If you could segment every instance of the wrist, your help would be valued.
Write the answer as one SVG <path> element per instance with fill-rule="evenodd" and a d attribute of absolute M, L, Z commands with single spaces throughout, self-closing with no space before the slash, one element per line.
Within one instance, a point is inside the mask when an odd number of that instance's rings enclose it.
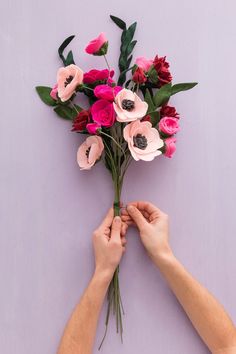
<path fill-rule="evenodd" d="M 168 245 L 165 249 L 160 252 L 156 253 L 154 257 L 153 256 L 153 261 L 155 265 L 159 268 L 167 264 L 169 264 L 173 262 L 175 258 L 175 257 L 170 247 Z"/>
<path fill-rule="evenodd" d="M 102 269 L 98 267 L 96 267 L 94 273 L 93 278 L 94 278 L 100 282 L 104 284 L 108 284 L 109 285 L 112 279 L 114 272 L 114 271 L 107 269 Z"/>

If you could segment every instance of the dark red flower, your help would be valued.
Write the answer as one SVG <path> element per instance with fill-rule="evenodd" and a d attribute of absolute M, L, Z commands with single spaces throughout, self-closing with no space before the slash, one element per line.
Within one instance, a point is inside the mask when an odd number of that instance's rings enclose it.
<path fill-rule="evenodd" d="M 161 118 L 164 117 L 172 117 L 179 118 L 179 113 L 177 113 L 175 107 L 169 106 L 167 105 L 162 107 L 160 112 Z"/>
<path fill-rule="evenodd" d="M 166 60 L 166 57 L 158 57 L 158 55 L 156 55 L 156 56 L 153 63 L 154 67 L 157 72 L 158 76 L 158 81 L 157 86 L 160 87 L 172 81 L 172 77 L 170 72 L 169 69 L 169 64 Z"/>
<path fill-rule="evenodd" d="M 138 66 L 134 73 L 132 79 L 135 83 L 142 84 L 146 82 L 147 80 L 147 78 L 146 77 L 143 69 L 139 67 Z"/>
<path fill-rule="evenodd" d="M 144 116 L 141 120 L 142 121 L 147 121 L 151 122 L 151 116 L 149 115 Z"/>
<path fill-rule="evenodd" d="M 97 81 L 105 81 L 109 78 L 107 77 L 112 78 L 114 75 L 114 70 L 111 70 L 109 76 L 109 70 L 107 69 L 101 70 L 93 69 L 88 72 L 84 73 L 83 82 L 86 84 L 92 84 Z"/>
<path fill-rule="evenodd" d="M 77 116 L 74 121 L 72 127 L 72 131 L 75 131 L 80 132 L 86 130 L 86 126 L 90 121 L 90 115 L 89 111 L 83 110 L 77 115 Z"/>

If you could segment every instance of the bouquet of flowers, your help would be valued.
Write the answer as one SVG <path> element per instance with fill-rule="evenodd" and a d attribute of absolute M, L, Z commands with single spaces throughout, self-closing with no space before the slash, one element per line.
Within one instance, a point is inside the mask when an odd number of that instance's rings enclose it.
<path fill-rule="evenodd" d="M 72 50 L 65 56 L 63 52 L 75 36 L 70 36 L 59 46 L 58 53 L 64 65 L 57 70 L 57 81 L 54 87 L 40 86 L 36 87 L 37 92 L 43 102 L 52 107 L 54 111 L 59 117 L 72 122 L 72 131 L 87 136 L 78 149 L 77 160 L 81 170 L 90 170 L 98 161 L 103 161 L 112 178 L 114 186 L 114 215 L 120 215 L 120 201 L 123 182 L 125 174 L 131 162 L 140 160 L 151 161 L 156 157 L 162 155 L 171 158 L 176 149 L 176 140 L 175 136 L 179 129 L 179 115 L 174 107 L 167 105 L 171 96 L 179 92 L 193 88 L 197 83 L 186 83 L 172 84 L 172 78 L 166 57 L 155 56 L 153 60 L 138 56 L 132 65 L 132 53 L 137 41 L 133 39 L 137 23 L 135 22 L 128 27 L 124 21 L 117 17 L 110 16 L 113 22 L 122 30 L 119 61 L 119 76 L 114 80 L 114 70 L 110 68 L 107 56 L 109 42 L 105 34 L 101 33 L 98 37 L 90 42 L 85 49 L 86 53 L 96 56 L 104 57 L 107 68 L 103 70 L 93 69 L 84 73 L 82 69 L 75 64 Z M 123 308 L 121 300 L 119 282 L 119 267 L 118 267 L 110 284 L 107 296 L 108 302 L 106 321 L 106 332 L 111 311 L 115 314 L 117 330 L 122 335 L 122 318 Z M 82 95 L 87 96 L 89 105 L 83 109 L 76 101 Z"/>

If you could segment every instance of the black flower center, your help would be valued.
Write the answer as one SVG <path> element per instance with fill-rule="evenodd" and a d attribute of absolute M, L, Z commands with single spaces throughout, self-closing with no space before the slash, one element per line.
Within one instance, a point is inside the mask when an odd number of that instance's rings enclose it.
<path fill-rule="evenodd" d="M 71 75 L 68 77 L 67 77 L 64 83 L 64 87 L 66 87 L 70 82 L 71 84 L 72 79 L 73 81 L 73 76 Z"/>
<path fill-rule="evenodd" d="M 91 147 L 89 147 L 86 151 L 85 153 L 87 158 L 89 157 L 89 153 L 91 149 Z"/>
<path fill-rule="evenodd" d="M 134 107 L 134 101 L 128 99 L 124 99 L 123 101 L 122 99 L 122 108 L 128 111 L 131 111 Z"/>
<path fill-rule="evenodd" d="M 133 140 L 134 146 L 138 148 L 143 150 L 146 149 L 147 145 L 148 145 L 147 138 L 143 135 L 141 135 L 140 133 L 138 134 L 137 135 L 133 137 Z"/>

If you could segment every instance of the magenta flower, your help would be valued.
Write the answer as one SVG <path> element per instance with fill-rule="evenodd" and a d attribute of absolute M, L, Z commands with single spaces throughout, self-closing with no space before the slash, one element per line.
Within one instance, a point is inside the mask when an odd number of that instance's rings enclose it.
<path fill-rule="evenodd" d="M 134 121 L 143 117 L 144 117 L 148 109 L 148 104 L 140 99 L 140 97 L 135 93 L 134 93 L 130 90 L 124 88 L 119 92 L 115 98 L 115 102 L 113 104 L 115 112 L 116 110 L 117 118 L 116 116 L 117 121 L 122 122 L 127 122 Z"/>
<path fill-rule="evenodd" d="M 176 138 L 172 137 L 165 139 L 165 151 L 164 155 L 167 157 L 171 158 L 175 152 L 176 150 Z"/>
<path fill-rule="evenodd" d="M 60 67 L 57 73 L 58 94 L 58 95 L 62 102 L 67 101 L 72 96 L 75 91 L 77 86 L 83 83 L 83 71 L 77 66 L 73 64 L 72 64 L 65 67 Z"/>
<path fill-rule="evenodd" d="M 89 136 L 85 141 L 85 142 L 81 144 L 78 150 L 77 155 L 77 161 L 82 171 L 83 170 L 89 170 L 101 156 L 104 149 L 104 145 L 101 137 L 97 136 Z"/>
<path fill-rule="evenodd" d="M 111 127 L 114 123 L 115 119 L 115 112 L 112 103 L 104 99 L 100 99 L 93 104 L 91 108 L 91 114 L 94 122 L 101 126 L 107 127 Z"/>
<path fill-rule="evenodd" d="M 149 161 L 153 160 L 157 156 L 163 154 L 159 149 L 164 145 L 163 141 L 160 137 L 159 133 L 156 128 L 153 128 L 151 123 L 147 121 L 140 122 L 142 121 L 137 120 L 127 125 L 124 129 L 124 139 L 128 142 L 128 146 L 132 156 L 136 161 L 139 160 Z"/>
<path fill-rule="evenodd" d="M 88 72 L 84 73 L 84 78 L 83 80 L 85 84 L 92 84 L 96 82 L 97 81 L 109 81 L 107 80 L 112 81 L 111 79 L 114 75 L 114 70 L 111 70 L 109 75 L 109 71 L 110 70 L 106 69 L 101 70 L 93 69 Z"/>
<path fill-rule="evenodd" d="M 106 85 L 97 85 L 94 90 L 94 94 L 97 98 L 104 99 L 110 101 L 114 101 L 115 97 L 122 89 L 122 87 L 121 86 L 117 86 L 113 87 Z"/>
<path fill-rule="evenodd" d="M 97 123 L 88 123 L 86 126 L 87 131 L 91 134 L 97 134 L 97 130 L 101 128 L 101 127 L 102 126 Z"/>
<path fill-rule="evenodd" d="M 58 98 L 57 96 L 58 88 L 58 84 L 55 84 L 50 93 L 50 96 L 55 100 L 59 99 Z"/>
<path fill-rule="evenodd" d="M 170 117 L 163 117 L 160 121 L 158 127 L 160 132 L 161 132 L 168 135 L 172 135 L 178 132 L 180 128 L 179 127 L 179 120 L 178 118 Z"/>
<path fill-rule="evenodd" d="M 108 41 L 104 33 L 102 32 L 98 37 L 91 41 L 90 42 L 86 47 L 85 50 L 88 54 L 97 55 L 102 55 L 106 54 L 107 51 Z"/>

